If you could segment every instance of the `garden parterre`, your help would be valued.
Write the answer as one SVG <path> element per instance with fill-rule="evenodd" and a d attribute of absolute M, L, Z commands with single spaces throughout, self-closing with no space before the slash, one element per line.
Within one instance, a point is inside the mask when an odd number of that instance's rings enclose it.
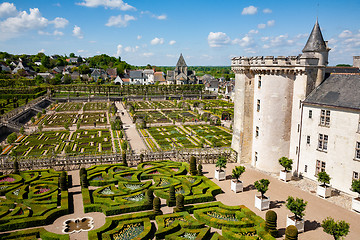
<path fill-rule="evenodd" d="M 109 129 L 99 129 L 93 130 L 78 130 L 71 134 L 71 140 L 69 144 L 71 152 L 78 153 L 88 153 L 111 152 L 112 154 L 113 150 L 111 136 Z"/>
<path fill-rule="evenodd" d="M 108 103 L 106 102 L 89 102 L 85 103 L 84 107 L 84 111 L 104 111 L 108 109 Z"/>
<path fill-rule="evenodd" d="M 89 239 L 150 239 L 154 238 L 159 239 L 190 239 L 260 239 L 275 240 L 265 230 L 265 221 L 244 206 L 226 206 L 219 202 L 214 202 L 214 196 L 220 193 L 221 189 L 214 183 L 205 177 L 187 175 L 189 168 L 188 164 L 169 161 L 160 161 L 158 162 L 147 162 L 139 164 L 136 168 L 130 168 L 119 164 L 94 166 L 87 169 L 87 177 L 92 190 L 88 188 L 82 188 L 85 212 L 98 211 L 104 212 L 108 216 L 104 225 L 98 229 L 89 232 Z M 181 189 L 185 205 L 183 211 L 169 214 L 158 215 L 152 210 L 152 206 L 146 204 L 146 189 L 153 188 L 155 196 L 166 199 L 168 204 L 170 186 L 174 186 L 176 190 Z M 217 233 L 211 232 L 211 227 L 222 230 L 223 236 Z M 155 219 L 157 227 L 149 221 Z M 115 216 L 111 216 L 121 213 L 131 213 Z M 199 202 L 203 204 L 190 205 Z"/>
<path fill-rule="evenodd" d="M 57 112 L 72 111 L 78 111 L 82 109 L 83 107 L 83 103 L 79 103 L 70 102 L 66 103 L 61 103 L 56 109 Z"/>

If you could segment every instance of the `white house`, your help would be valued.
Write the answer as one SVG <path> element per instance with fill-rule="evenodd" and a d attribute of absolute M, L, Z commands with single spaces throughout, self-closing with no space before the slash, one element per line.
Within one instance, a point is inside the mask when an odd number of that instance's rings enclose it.
<path fill-rule="evenodd" d="M 145 84 L 154 84 L 154 70 L 152 69 L 144 69 L 143 72 L 145 79 Z"/>
<path fill-rule="evenodd" d="M 303 103 L 302 115 L 302 119 L 299 130 L 301 138 L 298 148 L 298 157 L 295 161 L 295 170 L 304 177 L 316 180 L 317 173 L 321 171 L 325 171 L 330 175 L 331 179 L 330 184 L 335 188 L 344 192 L 351 193 L 351 184 L 353 179 L 359 179 L 360 169 L 360 98 L 359 94 L 360 90 L 360 75 L 342 74 L 332 74 L 314 91 L 309 95 Z"/>

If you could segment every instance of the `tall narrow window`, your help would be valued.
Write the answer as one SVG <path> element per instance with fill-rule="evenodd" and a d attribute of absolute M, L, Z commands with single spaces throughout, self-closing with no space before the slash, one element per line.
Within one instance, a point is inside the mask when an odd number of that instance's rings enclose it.
<path fill-rule="evenodd" d="M 321 110 L 320 117 L 320 125 L 325 126 L 330 126 L 330 110 Z"/>
<path fill-rule="evenodd" d="M 307 167 L 309 166 L 305 165 L 304 168 L 304 172 L 307 172 Z"/>
<path fill-rule="evenodd" d="M 319 134 L 318 149 L 318 150 L 325 151 L 327 150 L 328 139 L 328 135 L 323 134 Z"/>
<path fill-rule="evenodd" d="M 310 136 L 307 136 L 307 144 L 310 144 Z"/>
<path fill-rule="evenodd" d="M 309 110 L 309 118 L 312 118 L 312 110 Z"/>
<path fill-rule="evenodd" d="M 256 126 L 255 137 L 258 137 L 259 135 L 259 128 L 260 127 Z"/>
<path fill-rule="evenodd" d="M 354 171 L 353 173 L 352 180 L 359 180 L 359 173 Z"/>
<path fill-rule="evenodd" d="M 259 76 L 258 81 L 258 88 L 261 88 L 261 76 Z"/>
<path fill-rule="evenodd" d="M 356 142 L 355 157 L 355 159 L 360 160 L 360 142 Z"/>
<path fill-rule="evenodd" d="M 322 161 L 318 160 L 317 159 L 316 166 L 316 176 L 319 172 L 323 172 L 325 171 L 326 163 Z"/>
<path fill-rule="evenodd" d="M 258 158 L 258 154 L 259 153 L 255 152 L 255 162 L 257 162 Z"/>
<path fill-rule="evenodd" d="M 258 98 L 257 103 L 257 112 L 261 111 L 260 110 L 260 100 Z"/>

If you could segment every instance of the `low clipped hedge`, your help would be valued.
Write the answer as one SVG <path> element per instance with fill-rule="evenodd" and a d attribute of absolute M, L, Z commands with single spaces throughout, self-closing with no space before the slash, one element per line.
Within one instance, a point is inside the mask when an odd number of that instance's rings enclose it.
<path fill-rule="evenodd" d="M 14 239 L 37 239 L 41 238 L 43 240 L 67 240 L 69 239 L 69 235 L 63 235 L 52 233 L 47 231 L 43 228 L 38 228 L 34 229 L 24 230 L 7 233 L 0 234 L 0 239 L 9 239 L 7 240 Z"/>
<path fill-rule="evenodd" d="M 183 240 L 184 238 L 185 237 L 181 237 L 186 233 L 197 233 L 196 240 L 209 239 L 210 237 L 210 228 L 195 229 L 183 228 L 181 230 L 172 234 L 165 236 L 165 239 L 168 240 Z"/>
<path fill-rule="evenodd" d="M 139 222 L 143 221 L 144 223 L 144 232 L 142 233 L 147 233 L 142 236 L 137 236 L 141 238 L 134 238 L 137 239 L 151 239 L 154 234 L 155 230 L 155 229 L 150 223 L 149 219 L 155 219 L 155 215 L 153 211 L 148 211 L 146 212 L 136 213 L 132 214 L 128 214 L 114 217 L 110 217 L 106 218 L 106 221 L 104 225 L 98 229 L 89 231 L 88 234 L 88 238 L 91 239 L 112 239 L 110 234 L 112 230 L 116 229 L 119 225 L 122 226 L 128 223 Z M 145 224 L 145 222 L 147 222 L 150 224 Z"/>

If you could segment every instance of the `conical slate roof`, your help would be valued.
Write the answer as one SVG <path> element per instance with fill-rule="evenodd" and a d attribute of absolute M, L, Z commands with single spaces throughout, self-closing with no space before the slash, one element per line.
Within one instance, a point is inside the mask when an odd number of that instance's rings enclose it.
<path fill-rule="evenodd" d="M 303 52 L 323 52 L 327 50 L 326 44 L 323 38 L 320 27 L 318 23 L 318 21 L 316 21 L 311 33 L 305 46 L 302 51 Z"/>
<path fill-rule="evenodd" d="M 176 65 L 176 67 L 186 67 L 187 66 L 182 54 L 181 52 L 181 54 Z"/>

